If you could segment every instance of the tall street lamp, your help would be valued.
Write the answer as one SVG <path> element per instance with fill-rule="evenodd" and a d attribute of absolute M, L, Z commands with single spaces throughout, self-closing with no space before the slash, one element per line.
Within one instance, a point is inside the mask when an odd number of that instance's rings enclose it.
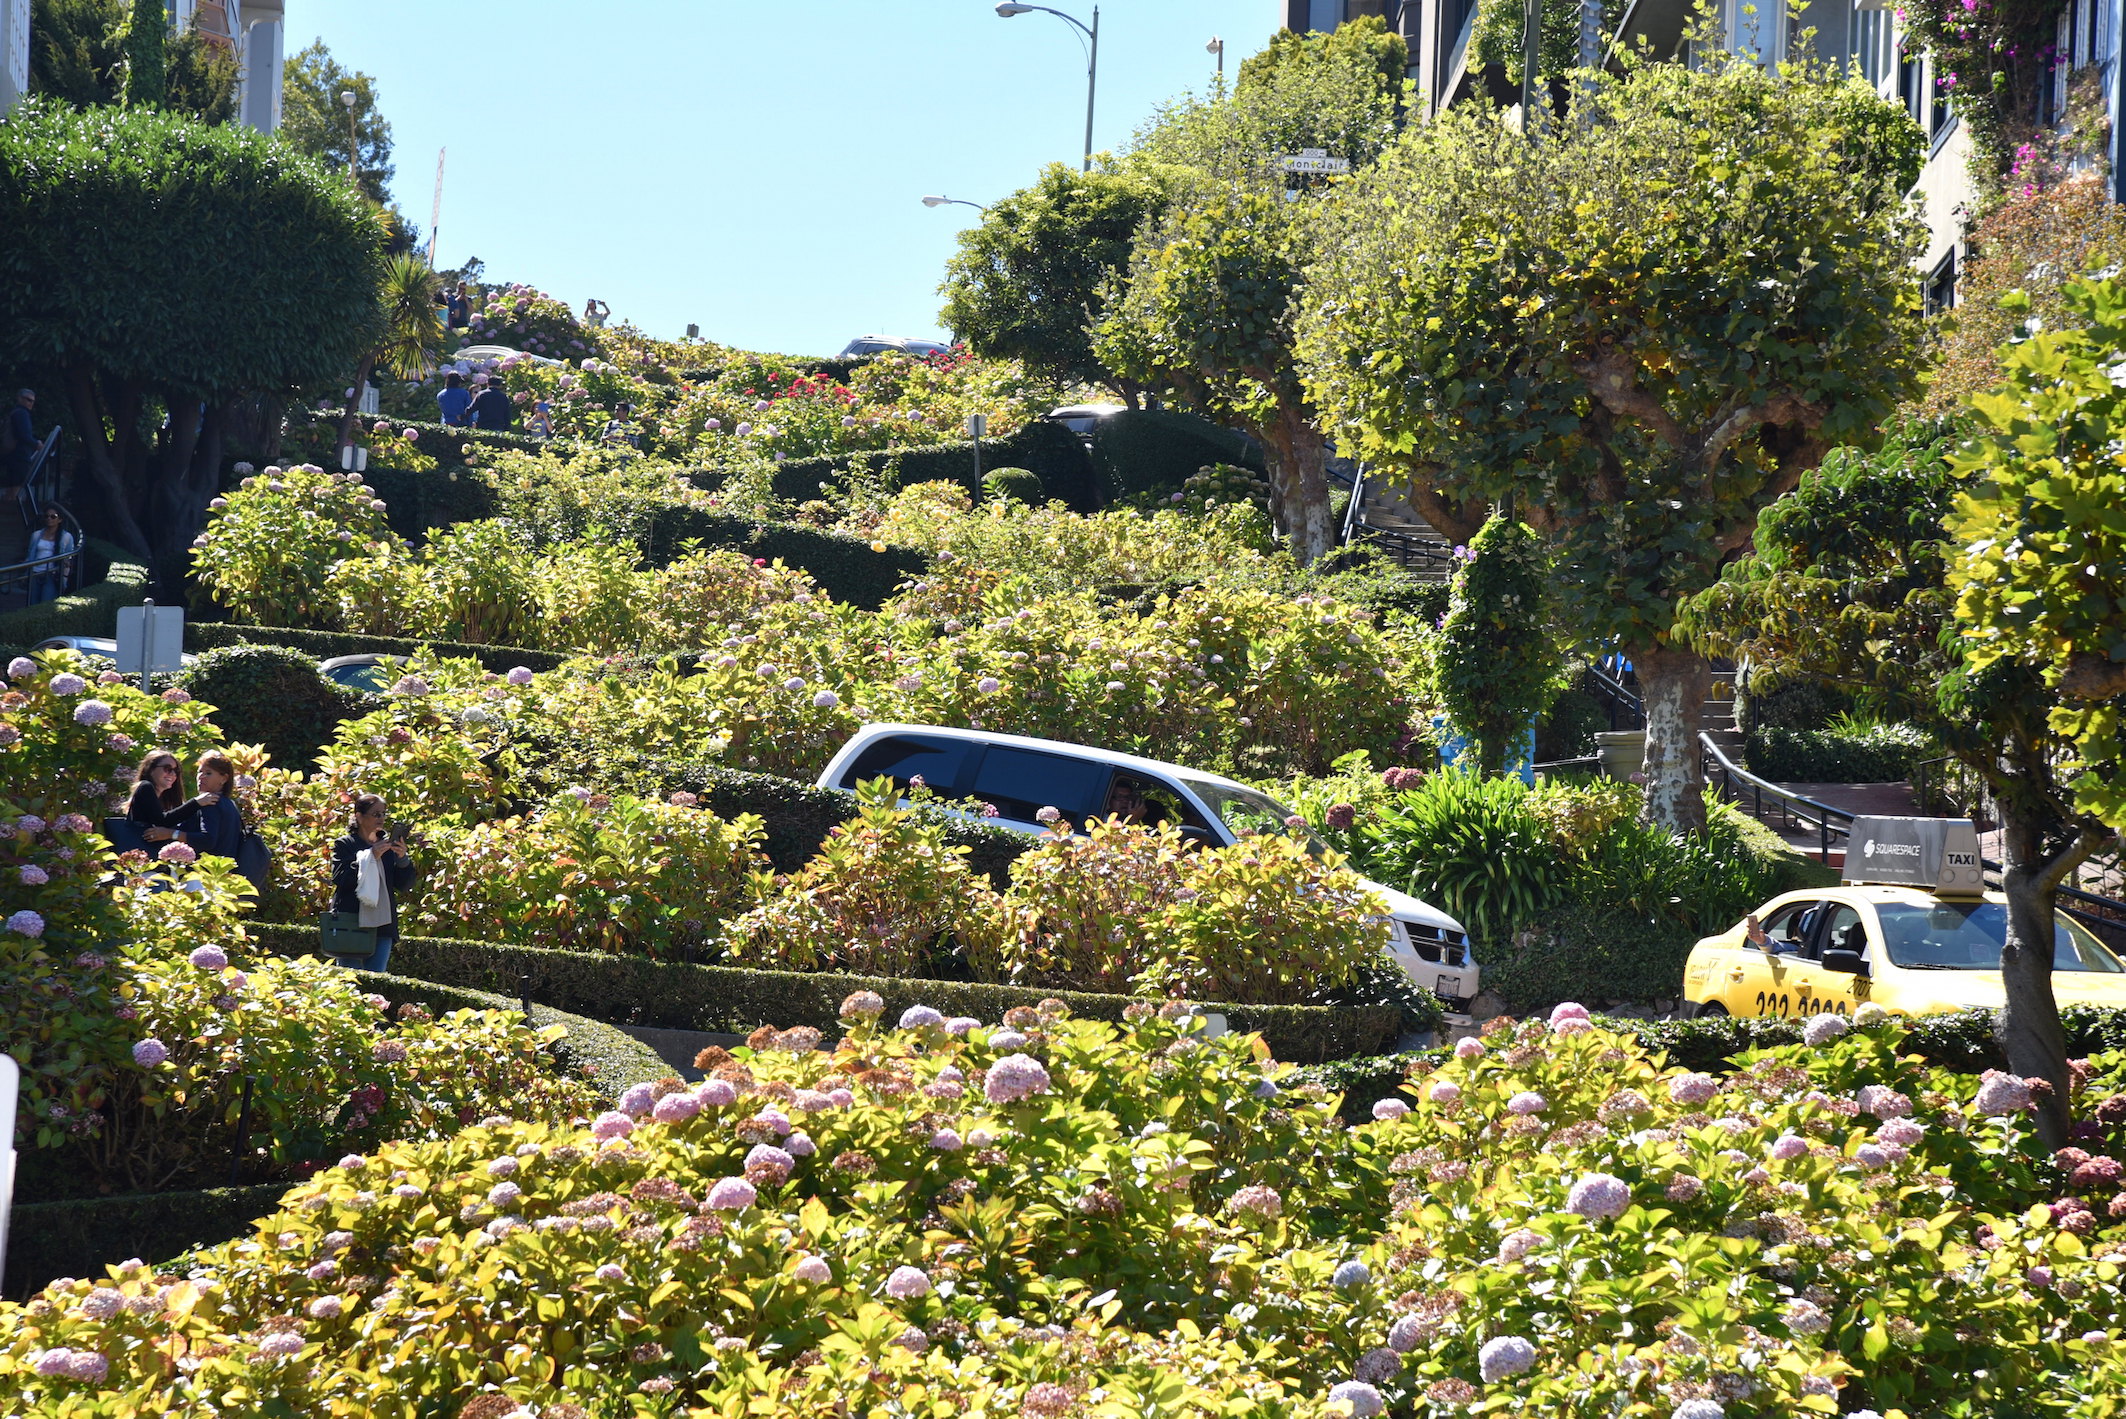
<path fill-rule="evenodd" d="M 355 110 L 358 99 L 357 94 L 351 90 L 340 91 L 339 100 L 348 113 L 350 138 L 350 183 L 359 188 L 359 157 Z"/>
<path fill-rule="evenodd" d="M 1088 92 L 1084 146 L 1083 171 L 1089 172 L 1093 140 L 1094 106 L 1096 89 L 1099 10 L 1094 6 L 1092 24 L 1090 28 L 1072 16 L 1047 6 L 1027 4 L 1007 0 L 995 7 L 999 17 L 1008 18 L 1034 11 L 1048 13 L 1066 21 L 1078 29 L 1090 42 L 1088 54 Z"/>
<path fill-rule="evenodd" d="M 1214 35 L 1206 45 L 1206 52 L 1213 54 L 1217 61 L 1217 74 L 1222 82 L 1225 50 L 1225 43 L 1221 37 Z"/>
<path fill-rule="evenodd" d="M 956 199 L 940 195 L 928 195 L 921 199 L 924 206 L 934 208 L 944 205 L 966 205 L 975 208 L 986 215 L 989 208 L 981 204 L 964 199 Z"/>

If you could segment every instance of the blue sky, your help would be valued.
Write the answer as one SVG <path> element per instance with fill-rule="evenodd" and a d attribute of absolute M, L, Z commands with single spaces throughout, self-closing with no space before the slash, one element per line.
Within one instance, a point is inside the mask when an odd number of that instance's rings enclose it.
<path fill-rule="evenodd" d="M 472 7 L 413 0 L 291 0 L 287 53 L 322 37 L 341 63 L 373 75 L 395 139 L 396 200 L 412 219 L 428 228 L 438 147 L 449 147 L 438 264 L 483 258 L 491 276 L 530 282 L 580 308 L 591 295 L 653 334 L 676 337 L 693 321 L 707 337 L 746 348 L 830 354 L 856 334 L 936 335 L 937 285 L 959 229 L 979 215 L 967 207 L 924 208 L 918 199 L 933 192 L 985 202 L 1028 183 L 1046 161 L 1080 159 L 1085 101 L 1084 55 L 1074 29 L 1048 14 L 998 18 L 992 0 L 577 0 L 518 0 Z M 1209 84 L 1216 63 L 1204 46 L 1213 33 L 1226 38 L 1228 76 L 1273 33 L 1283 9 L 1278 0 L 1111 0 L 1103 5 L 1095 148 L 1118 147 L 1158 102 Z M 1091 4 L 1064 0 L 1055 6 L 1090 21 Z"/>

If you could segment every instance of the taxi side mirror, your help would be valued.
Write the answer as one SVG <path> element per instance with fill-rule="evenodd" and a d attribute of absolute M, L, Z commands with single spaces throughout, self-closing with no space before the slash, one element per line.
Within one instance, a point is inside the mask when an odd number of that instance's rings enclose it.
<path fill-rule="evenodd" d="M 1832 947 L 1823 953 L 1822 966 L 1827 971 L 1865 977 L 1870 974 L 1868 965 L 1860 952 Z"/>

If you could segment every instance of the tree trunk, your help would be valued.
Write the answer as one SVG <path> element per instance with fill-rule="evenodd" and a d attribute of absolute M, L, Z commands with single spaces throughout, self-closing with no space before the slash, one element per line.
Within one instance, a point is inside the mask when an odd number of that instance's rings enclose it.
<path fill-rule="evenodd" d="M 1698 740 L 1703 704 L 1711 683 L 1710 666 L 1702 656 L 1667 644 L 1656 643 L 1628 648 L 1639 682 L 1646 718 L 1645 797 L 1644 820 L 1672 831 L 1698 832 L 1705 826 L 1703 764 Z"/>
<path fill-rule="evenodd" d="M 1996 1038 L 2012 1072 L 2027 1079 L 2046 1079 L 2052 1091 L 2039 1102 L 2035 1123 L 2046 1148 L 2056 1150 L 2067 1145 L 2071 1119 L 2069 1074 L 2065 1039 L 2052 984 L 2057 889 L 2068 872 L 2091 853 L 2100 835 L 2085 831 L 2071 846 L 2045 857 L 2042 824 L 2004 795 L 2001 800 L 2004 834 L 2003 890 L 2007 900 L 2007 931 L 2001 962 L 2006 1002 L 1996 1025 Z"/>
<path fill-rule="evenodd" d="M 1273 512 L 1296 560 L 1308 566 L 1334 548 L 1326 479 L 1327 443 L 1303 409 L 1285 404 L 1263 430 L 1266 463 L 1273 491 Z"/>
<path fill-rule="evenodd" d="M 131 509 L 124 472 L 122 447 L 115 446 L 107 435 L 104 408 L 93 372 L 84 366 L 69 366 L 64 374 L 74 429 L 82 450 L 80 466 L 89 496 L 81 509 L 87 529 L 113 541 L 137 556 L 152 557 L 148 539 Z M 121 421 L 117 436 L 123 441 L 128 432 Z"/>

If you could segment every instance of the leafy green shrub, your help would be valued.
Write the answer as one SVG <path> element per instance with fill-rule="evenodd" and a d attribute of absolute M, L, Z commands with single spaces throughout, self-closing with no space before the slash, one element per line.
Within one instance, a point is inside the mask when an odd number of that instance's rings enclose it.
<path fill-rule="evenodd" d="M 1579 688 L 1567 688 L 1557 694 L 1536 726 L 1536 763 L 1549 763 L 1591 756 L 1595 752 L 1596 734 L 1609 728 L 1607 709 L 1594 697 Z"/>
<path fill-rule="evenodd" d="M 384 506 L 358 475 L 329 472 L 309 464 L 248 475 L 239 487 L 212 502 L 213 513 L 193 549 L 193 576 L 237 621 L 262 625 L 325 626 L 333 623 L 336 614 L 326 587 L 331 567 L 360 550 L 396 545 L 384 518 Z"/>
<path fill-rule="evenodd" d="M 765 879 L 758 884 L 759 905 L 728 923 L 720 939 L 730 958 L 804 970 L 845 969 L 890 976 L 916 975 L 955 939 L 971 937 L 989 907 L 990 891 L 966 866 L 964 851 L 947 844 L 942 827 L 899 809 L 897 789 L 890 779 L 878 779 L 858 786 L 855 819 L 831 829 L 817 857 L 787 879 Z"/>
<path fill-rule="evenodd" d="M 1375 879 L 1402 886 L 1449 911 L 1479 940 L 1496 942 L 1561 902 L 1566 886 L 1566 868 L 1553 839 L 1530 807 L 1528 790 L 1516 779 L 1487 777 L 1452 768 L 1428 774 L 1416 788 L 1403 791 L 1360 824 L 1360 869 Z"/>
<path fill-rule="evenodd" d="M 1835 717 L 1852 709 L 1852 697 L 1843 691 L 1811 681 L 1782 680 L 1773 688 L 1761 688 L 1759 682 L 1765 678 L 1760 670 L 1738 677 L 1736 692 L 1736 725 L 1746 733 L 1772 729 L 1824 730 Z"/>
<path fill-rule="evenodd" d="M 1245 435 L 1181 410 L 1122 410 L 1098 420 L 1092 434 L 1092 459 L 1111 502 L 1134 498 L 1165 499 L 1184 488 L 1188 480 L 1208 465 L 1238 466 L 1260 477 L 1264 466 L 1259 448 Z"/>
<path fill-rule="evenodd" d="M 951 481 L 974 494 L 976 449 L 971 441 L 957 440 L 918 446 L 902 445 L 880 450 L 794 458 L 773 466 L 773 496 L 791 504 L 819 497 L 822 483 L 830 486 L 850 471 L 875 479 L 892 470 L 901 488 L 931 481 Z M 1001 439 L 985 439 L 980 450 L 983 464 L 1025 467 L 1040 478 L 1043 502 L 1060 501 L 1073 510 L 1090 511 L 1100 504 L 1093 468 L 1078 437 L 1059 424 L 1032 417 L 1015 432 Z"/>
<path fill-rule="evenodd" d="M 1842 783 L 1847 782 L 1895 782 L 1909 780 L 1918 761 L 1939 756 L 1939 747 L 1917 726 L 1895 724 L 1813 729 L 1760 728 L 1750 731 L 1744 745 L 1744 758 L 1751 772 L 1778 782 Z"/>
<path fill-rule="evenodd" d="M 564 653 L 527 647 L 493 646 L 282 627 L 252 627 L 202 621 L 188 621 L 185 627 L 185 648 L 197 653 L 234 645 L 270 645 L 291 647 L 319 661 L 345 655 L 368 653 L 413 657 L 424 654 L 474 660 L 498 674 L 521 665 L 539 672 L 557 667 L 568 658 Z"/>
<path fill-rule="evenodd" d="M 985 499 L 1005 499 L 1024 504 L 1033 504 L 1039 500 L 1042 490 L 1039 477 L 1029 470 L 1015 467 L 1002 467 L 989 470 L 982 477 L 982 490 Z"/>
<path fill-rule="evenodd" d="M 1495 515 L 1478 531 L 1454 577 L 1452 593 L 1435 659 L 1438 690 L 1450 721 L 1470 739 L 1476 767 L 1491 773 L 1500 772 L 1543 706 L 1563 657 L 1550 633 L 1553 598 L 1548 586 L 1551 562 L 1548 547 L 1526 523 Z"/>
<path fill-rule="evenodd" d="M 699 946 L 713 934 L 717 922 L 740 908 L 756 861 L 761 822 L 748 816 L 729 822 L 687 806 L 566 793 L 533 817 L 497 819 L 431 834 L 422 854 L 430 864 L 405 921 L 412 929 L 444 936 L 476 930 L 495 939 L 550 944 L 561 949 L 627 951 L 664 959 Z"/>
<path fill-rule="evenodd" d="M 1020 984 L 1129 994 L 1149 965 L 1163 957 L 1157 922 L 1184 889 L 1183 862 L 1189 846 L 1175 828 L 1134 826 L 1108 818 L 1086 823 L 1084 837 L 1059 832 L 1042 836 L 1011 864 L 1011 886 L 998 903 L 995 926 L 984 935 L 974 963 L 978 976 Z"/>
<path fill-rule="evenodd" d="M 207 652 L 184 671 L 178 682 L 194 696 L 217 705 L 214 720 L 230 740 L 262 746 L 283 767 L 308 767 L 342 721 L 362 712 L 364 696 L 321 675 L 312 656 L 291 648 L 267 645 L 237 645 Z"/>
<path fill-rule="evenodd" d="M 955 1037 L 934 1025 L 881 1030 L 862 1009 L 831 1053 L 800 1032 L 765 1031 L 695 1088 L 648 1084 L 592 1128 L 494 1120 L 446 1140 L 384 1144 L 293 1188 L 250 1237 L 203 1252 L 186 1278 L 127 1266 L 0 1311 L 0 1393 L 17 1413 L 192 1413 L 238 1386 L 260 1408 L 614 1409 L 646 1393 L 678 1409 L 781 1415 L 937 1406 L 972 1414 L 1066 1414 L 1094 1387 L 1114 1412 L 1290 1418 L 1347 1412 L 1423 1414 L 1475 1395 L 1531 1413 L 1673 1411 L 1679 1386 L 1766 1413 L 2012 1411 L 2047 1393 L 2097 1416 L 2126 1394 L 2104 1336 L 2117 1325 L 2116 1220 L 2068 1190 L 2077 1159 L 2050 1159 L 2014 1100 L 2021 1081 L 1959 1078 L 1911 1059 L 1894 1024 L 1776 1048 L 1720 1077 L 1663 1066 L 1635 1038 L 1572 1017 L 1497 1028 L 1471 1057 L 1432 1062 L 1380 1118 L 1343 1128 L 1321 1088 L 1264 1059 L 1245 1038 L 1214 1039 L 1144 1008 L 1119 1028 L 1050 1006 Z M 1551 1277 L 1612 1278 L 1600 1305 L 1560 1306 Z M 2091 1060 L 2091 1093 L 2108 1099 L 2126 1079 L 2126 1056 Z M 531 1363 L 490 1366 L 498 1314 Z M 1734 1252 L 1780 1269 L 1773 1285 L 1737 1282 Z M 1245 1336 L 1221 1322 L 1246 1305 Z"/>

